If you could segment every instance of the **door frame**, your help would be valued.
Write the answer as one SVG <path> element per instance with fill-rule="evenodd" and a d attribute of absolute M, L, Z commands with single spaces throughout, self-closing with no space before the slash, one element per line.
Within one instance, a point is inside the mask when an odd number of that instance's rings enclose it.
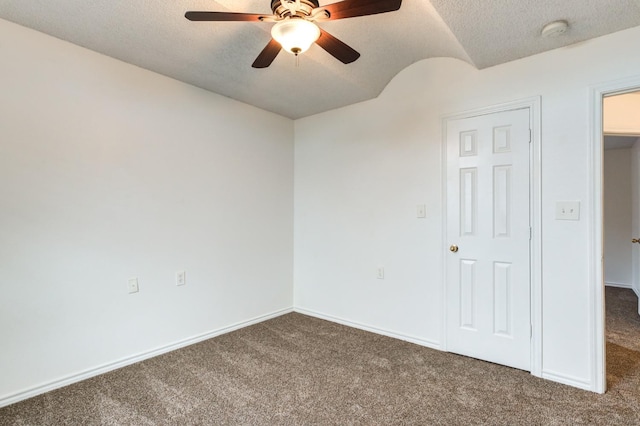
<path fill-rule="evenodd" d="M 443 115 L 441 122 L 442 136 L 441 155 L 442 187 L 442 204 L 443 208 L 442 225 L 442 250 L 443 254 L 442 269 L 443 282 L 442 287 L 441 346 L 442 350 L 447 351 L 447 282 L 446 260 L 448 254 L 447 243 L 447 122 L 451 120 L 470 118 L 494 113 L 529 108 L 529 120 L 531 132 L 531 139 L 529 155 L 529 218 L 532 231 L 530 245 L 530 284 L 531 358 L 530 366 L 532 375 L 542 377 L 542 256 L 541 187 L 541 96 L 522 99 L 457 113 Z"/>
<path fill-rule="evenodd" d="M 589 102 L 590 148 L 588 152 L 589 158 L 589 177 L 588 202 L 590 214 L 589 223 L 589 307 L 590 319 L 588 323 L 590 339 L 590 347 L 591 387 L 594 392 L 602 393 L 606 392 L 606 359 L 604 275 L 603 263 L 604 259 L 603 236 L 603 150 L 604 146 L 603 129 L 603 97 L 611 95 L 622 94 L 640 90 L 640 76 L 612 81 L 589 87 Z"/>

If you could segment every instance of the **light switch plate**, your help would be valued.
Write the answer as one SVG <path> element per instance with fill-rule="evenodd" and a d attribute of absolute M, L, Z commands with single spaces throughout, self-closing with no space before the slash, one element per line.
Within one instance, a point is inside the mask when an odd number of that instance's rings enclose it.
<path fill-rule="evenodd" d="M 556 204 L 556 220 L 571 220 L 578 221 L 580 218 L 580 201 L 558 201 Z"/>
<path fill-rule="evenodd" d="M 138 280 L 137 278 L 130 278 L 128 281 L 128 292 L 131 293 L 136 293 L 139 291 Z"/>
<path fill-rule="evenodd" d="M 426 205 L 417 205 L 417 218 L 426 218 Z"/>

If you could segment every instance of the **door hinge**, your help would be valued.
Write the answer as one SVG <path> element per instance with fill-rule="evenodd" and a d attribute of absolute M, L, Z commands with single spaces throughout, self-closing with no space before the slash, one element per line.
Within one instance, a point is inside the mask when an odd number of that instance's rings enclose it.
<path fill-rule="evenodd" d="M 529 129 L 529 143 L 533 142 L 532 141 L 532 131 L 533 130 Z"/>
<path fill-rule="evenodd" d="M 530 340 L 533 336 L 533 328 L 531 323 L 530 326 Z"/>
<path fill-rule="evenodd" d="M 532 238 L 532 227 L 529 228 L 530 232 L 529 239 L 531 242 Z"/>

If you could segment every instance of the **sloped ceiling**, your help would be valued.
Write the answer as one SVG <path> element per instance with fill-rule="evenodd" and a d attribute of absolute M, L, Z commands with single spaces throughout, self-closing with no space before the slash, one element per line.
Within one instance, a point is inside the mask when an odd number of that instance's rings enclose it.
<path fill-rule="evenodd" d="M 290 118 L 299 118 L 376 97 L 399 71 L 421 59 L 444 56 L 461 59 L 479 68 L 484 68 L 530 55 L 640 25 L 640 0 L 404 0 L 400 10 L 391 13 L 324 22 L 320 26 L 361 53 L 361 58 L 345 66 L 316 45 L 302 55 L 297 66 L 293 56 L 282 51 L 268 69 L 253 69 L 251 64 L 270 39 L 271 23 L 237 22 L 190 22 L 183 16 L 187 10 L 222 11 L 271 14 L 270 0 L 176 0 L 161 2 L 146 0 L 0 0 L 0 17 L 135 65 Z M 557 19 L 567 20 L 571 27 L 563 37 L 545 39 L 539 36 L 544 24 Z M 320 0 L 321 6 L 333 2 Z"/>
<path fill-rule="evenodd" d="M 474 65 L 480 69 L 528 56 L 640 25 L 640 0 L 430 0 L 462 44 Z M 559 38 L 540 38 L 540 32 L 545 25 L 556 20 L 566 20 L 570 26 L 569 31 Z"/>

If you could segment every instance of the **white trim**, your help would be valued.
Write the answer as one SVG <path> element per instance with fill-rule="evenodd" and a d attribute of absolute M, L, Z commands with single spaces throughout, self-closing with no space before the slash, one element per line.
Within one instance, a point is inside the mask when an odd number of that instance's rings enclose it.
<path fill-rule="evenodd" d="M 294 308 L 286 308 L 267 314 L 243 321 L 202 334 L 198 335 L 164 346 L 148 351 L 126 357 L 116 361 L 108 363 L 73 374 L 21 391 L 5 396 L 0 399 L 0 408 L 38 395 L 53 390 L 99 375 L 169 352 L 224 334 L 252 325 L 292 312 Z"/>
<path fill-rule="evenodd" d="M 441 165 L 441 195 L 442 217 L 442 244 L 441 242 L 443 255 L 441 265 L 442 288 L 441 295 L 442 295 L 441 306 L 442 311 L 441 318 L 441 334 L 440 338 L 442 351 L 447 351 L 448 346 L 447 333 L 447 256 L 449 256 L 447 245 L 447 231 L 448 227 L 447 220 L 447 185 L 448 177 L 447 154 L 448 147 L 447 144 L 447 121 L 453 118 L 449 116 L 443 116 L 441 122 L 441 153 L 440 157 Z"/>
<path fill-rule="evenodd" d="M 571 386 L 585 390 L 591 390 L 591 385 L 590 381 L 579 378 L 572 376 L 559 373 L 549 370 L 544 370 L 541 376 L 542 378 L 563 384 Z"/>
<path fill-rule="evenodd" d="M 606 352 L 604 303 L 603 250 L 603 213 L 602 209 L 603 179 L 603 145 L 602 100 L 605 95 L 620 94 L 638 90 L 640 86 L 640 75 L 630 78 L 609 82 L 589 88 L 589 116 L 588 120 L 590 127 L 589 172 L 588 208 L 589 234 L 589 313 L 590 317 L 588 323 L 590 339 L 589 346 L 590 350 L 591 390 L 603 394 L 606 390 Z"/>
<path fill-rule="evenodd" d="M 530 115 L 532 134 L 530 157 L 530 218 L 532 230 L 531 249 L 531 322 L 532 326 L 531 355 L 531 374 L 538 377 L 542 377 L 543 360 L 542 355 L 543 333 L 542 300 L 542 272 L 543 268 L 542 259 L 542 181 L 541 154 L 541 97 L 537 96 L 529 100 Z"/>
<path fill-rule="evenodd" d="M 623 288 L 632 289 L 633 288 L 631 284 L 629 283 L 622 283 L 612 282 L 608 281 L 610 282 L 605 282 L 605 286 L 610 287 Z"/>
<path fill-rule="evenodd" d="M 443 308 L 442 321 L 442 350 L 446 350 L 446 320 L 447 316 L 446 269 L 447 247 L 446 249 L 447 211 L 446 193 L 447 189 L 447 160 L 446 156 L 447 146 L 447 121 L 525 108 L 529 108 L 531 135 L 530 160 L 530 225 L 532 229 L 532 234 L 530 248 L 530 305 L 530 317 L 532 328 L 530 373 L 535 376 L 542 377 L 542 344 L 543 340 L 542 319 L 542 217 L 541 198 L 541 96 L 528 98 L 464 112 L 442 116 L 442 142 L 441 151 L 443 220 L 442 227 L 444 252 L 442 270 L 443 281 L 442 288 L 442 304 Z"/>
<path fill-rule="evenodd" d="M 405 341 L 433 349 L 441 350 L 441 346 L 438 342 L 392 331 L 352 321 L 338 317 L 303 308 L 295 307 L 294 312 L 340 324 L 357 329 Z"/>

